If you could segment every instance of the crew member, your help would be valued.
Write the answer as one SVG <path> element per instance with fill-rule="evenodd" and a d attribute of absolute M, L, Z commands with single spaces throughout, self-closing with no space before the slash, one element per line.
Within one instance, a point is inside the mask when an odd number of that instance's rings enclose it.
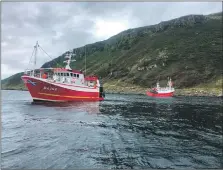
<path fill-rule="evenodd" d="M 42 76 L 43 79 L 47 79 L 47 74 L 45 72 Z"/>
<path fill-rule="evenodd" d="M 96 88 L 96 81 L 94 81 L 94 88 Z"/>

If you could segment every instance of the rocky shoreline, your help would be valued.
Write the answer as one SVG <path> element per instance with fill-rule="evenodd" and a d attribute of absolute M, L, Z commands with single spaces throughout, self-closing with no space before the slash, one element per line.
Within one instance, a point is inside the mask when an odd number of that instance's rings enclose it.
<path fill-rule="evenodd" d="M 179 88 L 177 93 L 177 90 L 174 95 L 174 96 L 178 97 L 176 96 L 190 96 L 205 97 L 223 97 L 223 94 L 218 94 L 210 92 L 209 93 L 207 92 L 202 91 L 190 92 L 179 92 L 180 90 Z M 106 91 L 107 94 L 117 94 L 132 95 L 130 94 L 135 95 L 146 95 L 146 90 L 144 93 L 140 92 L 124 92 L 110 91 Z"/>
<path fill-rule="evenodd" d="M 205 96 L 222 97 L 223 95 L 223 93 L 222 88 L 203 87 L 193 87 L 195 88 L 190 88 L 176 89 L 174 95 L 175 96 Z M 106 93 L 117 94 L 141 94 L 145 95 L 148 88 L 143 88 L 139 86 L 132 86 L 130 87 L 126 85 L 122 85 L 112 84 L 114 85 L 109 84 L 105 84 L 104 87 Z"/>

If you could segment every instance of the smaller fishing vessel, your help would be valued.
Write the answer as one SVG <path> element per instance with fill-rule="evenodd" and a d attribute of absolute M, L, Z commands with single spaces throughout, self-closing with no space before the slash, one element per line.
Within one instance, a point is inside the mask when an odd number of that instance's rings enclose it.
<path fill-rule="evenodd" d="M 173 88 L 173 84 L 171 78 L 168 79 L 167 87 L 160 87 L 159 83 L 158 81 L 156 87 L 153 88 L 148 90 L 146 93 L 148 96 L 155 97 L 172 97 L 174 94 L 175 89 Z"/>

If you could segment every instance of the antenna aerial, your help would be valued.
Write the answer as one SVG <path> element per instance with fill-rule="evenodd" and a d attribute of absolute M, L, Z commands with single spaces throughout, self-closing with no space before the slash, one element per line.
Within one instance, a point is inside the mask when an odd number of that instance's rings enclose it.
<path fill-rule="evenodd" d="M 65 57 L 66 59 L 67 57 L 67 60 L 63 62 L 68 64 L 66 66 L 65 68 L 71 70 L 70 63 L 73 61 L 77 61 L 74 59 L 75 60 L 71 60 L 72 56 L 76 56 L 77 55 L 73 53 L 72 50 L 70 50 Z"/>

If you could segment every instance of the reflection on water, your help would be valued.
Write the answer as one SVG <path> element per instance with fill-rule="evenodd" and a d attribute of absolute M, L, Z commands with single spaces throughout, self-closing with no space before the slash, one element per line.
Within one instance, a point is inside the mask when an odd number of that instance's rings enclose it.
<path fill-rule="evenodd" d="M 96 114 L 100 113 L 99 106 L 100 102 L 98 101 L 94 102 L 31 102 L 32 105 L 40 105 L 48 107 L 60 108 L 64 108 L 75 109 L 76 111 L 80 110 L 78 111 L 83 111 L 89 113 Z"/>
<path fill-rule="evenodd" d="M 110 169 L 129 168 L 217 168 L 222 167 L 222 124 L 223 122 L 221 100 L 218 98 L 184 97 L 180 97 L 161 99 L 156 99 L 141 95 L 106 95 L 106 100 L 102 102 L 50 103 L 32 103 L 27 92 L 19 92 L 3 91 L 2 139 L 2 168 L 31 168 L 29 169 L 53 168 L 63 169 L 68 168 L 106 168 Z M 17 100 L 14 95 L 21 96 Z"/>

